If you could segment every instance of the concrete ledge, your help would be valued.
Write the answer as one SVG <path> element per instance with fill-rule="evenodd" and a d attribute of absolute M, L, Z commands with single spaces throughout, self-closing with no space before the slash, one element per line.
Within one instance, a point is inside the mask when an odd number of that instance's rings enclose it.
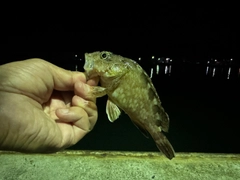
<path fill-rule="evenodd" d="M 205 180 L 218 179 L 235 180 L 240 179 L 240 154 L 211 154 L 189 153 L 176 153 L 176 158 L 169 160 L 159 153 L 145 152 L 136 152 L 92 151 L 64 151 L 52 154 L 26 154 L 11 152 L 0 151 L 0 180 L 21 179 L 42 179 L 46 180 L 53 179 L 61 180 L 62 179 L 67 180 L 69 179 L 94 180 L 100 179 L 105 180 L 109 179 L 118 180 L 123 180 L 127 179 L 132 180 L 152 179 L 171 180 L 175 179 L 180 180 Z"/>

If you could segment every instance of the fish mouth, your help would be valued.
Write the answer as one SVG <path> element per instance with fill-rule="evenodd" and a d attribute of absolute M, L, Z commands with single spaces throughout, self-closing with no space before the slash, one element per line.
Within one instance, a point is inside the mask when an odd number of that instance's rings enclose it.
<path fill-rule="evenodd" d="M 90 72 L 92 71 L 85 71 L 84 73 L 86 77 L 86 80 L 92 79 L 92 78 L 100 76 L 98 74 L 93 72 L 94 71 Z"/>
<path fill-rule="evenodd" d="M 85 62 L 84 67 L 83 67 L 85 71 L 84 73 L 86 77 L 87 81 L 88 80 L 90 79 L 98 76 L 97 72 L 94 70 L 94 60 L 92 60 L 88 53 L 85 53 Z"/>

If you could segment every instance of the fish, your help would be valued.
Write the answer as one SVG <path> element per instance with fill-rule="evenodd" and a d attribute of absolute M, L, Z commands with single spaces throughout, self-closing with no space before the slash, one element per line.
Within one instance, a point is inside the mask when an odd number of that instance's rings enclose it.
<path fill-rule="evenodd" d="M 135 126 L 142 132 L 145 137 L 149 137 L 149 133 L 155 142 L 158 149 L 170 160 L 175 157 L 175 151 L 171 144 L 163 132 L 168 132 L 169 128 L 169 117 L 162 106 L 157 92 L 149 76 L 137 62 L 129 58 L 118 55 L 108 51 L 97 51 L 84 54 L 85 58 L 84 69 L 87 80 L 95 77 L 99 77 L 100 85 L 93 87 L 92 92 L 97 98 L 106 95 L 108 96 L 106 107 L 106 113 L 110 122 L 113 122 L 118 119 L 123 110 L 129 117 Z"/>

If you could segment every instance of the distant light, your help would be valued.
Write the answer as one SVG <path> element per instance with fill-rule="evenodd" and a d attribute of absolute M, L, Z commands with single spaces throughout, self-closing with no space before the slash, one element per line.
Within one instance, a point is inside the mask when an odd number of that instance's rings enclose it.
<path fill-rule="evenodd" d="M 159 65 L 157 65 L 156 68 L 156 74 L 159 74 Z"/>
<path fill-rule="evenodd" d="M 206 75 L 208 75 L 209 70 L 209 66 L 207 66 L 206 71 Z"/>
<path fill-rule="evenodd" d="M 165 74 L 167 74 L 168 70 L 168 66 L 166 64 L 165 69 Z"/>
<path fill-rule="evenodd" d="M 77 57 L 77 55 L 74 56 Z"/>
<path fill-rule="evenodd" d="M 170 59 L 170 62 L 172 62 L 172 59 Z"/>
<path fill-rule="evenodd" d="M 212 77 L 216 76 L 215 75 L 215 69 L 214 67 Z"/>
<path fill-rule="evenodd" d="M 160 58 L 157 59 L 160 60 Z"/>
<path fill-rule="evenodd" d="M 231 61 L 233 61 L 232 57 L 230 60 Z"/>
<path fill-rule="evenodd" d="M 141 57 L 139 57 L 138 59 L 140 62 L 141 58 Z"/>
<path fill-rule="evenodd" d="M 153 59 L 156 57 L 152 56 L 152 60 Z"/>
<path fill-rule="evenodd" d="M 211 63 L 209 62 L 211 61 L 207 61 L 207 64 Z"/>
<path fill-rule="evenodd" d="M 166 58 L 166 61 L 169 61 L 170 59 L 171 58 Z"/>
<path fill-rule="evenodd" d="M 217 62 L 217 59 L 215 59 L 215 62 Z"/>
<path fill-rule="evenodd" d="M 150 77 L 151 79 L 153 75 L 153 68 L 151 68 Z"/>
<path fill-rule="evenodd" d="M 231 78 L 230 77 L 231 71 L 231 67 L 229 67 L 228 72 L 227 79 Z"/>

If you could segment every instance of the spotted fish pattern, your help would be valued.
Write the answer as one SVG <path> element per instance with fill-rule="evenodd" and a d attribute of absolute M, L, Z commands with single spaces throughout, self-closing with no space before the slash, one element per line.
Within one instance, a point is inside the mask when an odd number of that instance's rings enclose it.
<path fill-rule="evenodd" d="M 106 108 L 106 112 L 110 121 L 113 122 L 120 116 L 122 110 L 129 116 L 132 121 L 147 138 L 150 133 L 159 150 L 165 154 L 167 158 L 171 159 L 176 155 L 171 144 L 163 133 L 164 132 L 168 132 L 169 126 L 169 117 L 162 106 L 160 99 L 154 86 L 151 80 L 147 74 L 137 62 L 125 57 L 120 56 L 108 51 L 98 51 L 91 53 L 85 53 L 85 62 L 84 67 L 85 73 L 88 79 L 98 76 L 100 79 L 100 86 L 93 87 L 93 91 L 96 97 L 100 97 L 107 94 L 108 98 Z"/>

